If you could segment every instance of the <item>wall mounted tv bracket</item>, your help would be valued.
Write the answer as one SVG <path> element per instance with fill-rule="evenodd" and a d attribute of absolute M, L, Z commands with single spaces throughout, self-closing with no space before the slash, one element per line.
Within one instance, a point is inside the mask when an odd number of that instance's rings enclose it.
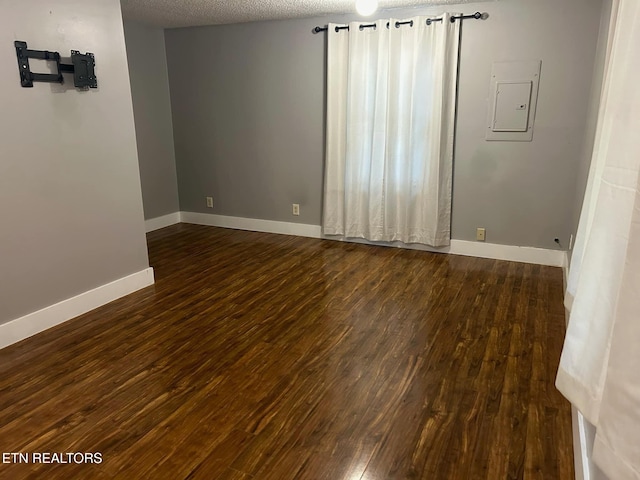
<path fill-rule="evenodd" d="M 28 50 L 26 42 L 16 41 L 14 43 L 16 50 L 22 87 L 33 87 L 33 82 L 64 83 L 62 73 L 73 73 L 75 87 L 84 89 L 91 88 L 97 88 L 97 79 L 94 72 L 95 62 L 94 55 L 91 53 L 82 54 L 78 51 L 72 50 L 71 55 L 72 64 L 64 64 L 60 63 L 60 54 L 56 52 L 37 50 Z M 47 74 L 31 72 L 28 59 L 30 58 L 52 61 L 55 62 L 57 73 L 49 73 Z"/>

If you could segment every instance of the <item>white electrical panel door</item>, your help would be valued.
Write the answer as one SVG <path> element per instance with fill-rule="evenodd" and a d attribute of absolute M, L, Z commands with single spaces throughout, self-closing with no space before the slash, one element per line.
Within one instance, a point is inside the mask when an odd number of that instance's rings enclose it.
<path fill-rule="evenodd" d="M 530 61 L 526 62 L 497 62 L 492 65 L 492 72 L 489 105 L 487 117 L 487 127 L 486 140 L 495 141 L 532 141 L 541 65 L 541 61 Z"/>
<path fill-rule="evenodd" d="M 526 132 L 528 128 L 529 109 L 531 96 L 532 82 L 497 82 L 496 86 L 493 122 L 492 130 L 495 132 Z"/>

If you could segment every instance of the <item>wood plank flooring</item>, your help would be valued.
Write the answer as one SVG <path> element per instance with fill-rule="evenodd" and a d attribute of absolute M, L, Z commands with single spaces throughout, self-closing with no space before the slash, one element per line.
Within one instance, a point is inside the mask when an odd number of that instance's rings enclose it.
<path fill-rule="evenodd" d="M 0 351 L 0 452 L 101 452 L 100 464 L 42 464 L 0 463 L 0 478 L 93 479 L 111 478 L 134 479 L 380 480 L 385 479 L 573 479 L 570 406 L 555 389 L 554 380 L 564 333 L 561 269 L 533 265 L 181 224 L 148 234 L 150 261 L 155 270 L 157 284 Z"/>

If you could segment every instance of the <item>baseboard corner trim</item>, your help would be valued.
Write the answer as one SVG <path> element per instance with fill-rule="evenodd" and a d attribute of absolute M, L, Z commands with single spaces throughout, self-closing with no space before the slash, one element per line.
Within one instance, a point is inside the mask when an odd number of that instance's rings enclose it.
<path fill-rule="evenodd" d="M 576 480 L 591 480 L 592 475 L 591 474 L 589 456 L 587 445 L 587 431 L 586 420 L 579 410 L 573 405 L 571 405 L 574 452 L 574 462 L 575 476 Z"/>
<path fill-rule="evenodd" d="M 180 212 L 181 222 L 186 223 L 242 230 L 279 234 L 291 235 L 314 238 L 321 238 L 321 227 L 318 225 L 314 225 L 268 220 L 203 213 L 191 212 Z"/>
<path fill-rule="evenodd" d="M 145 229 L 146 233 L 147 233 L 179 223 L 181 220 L 180 216 L 180 212 L 174 212 L 169 214 L 145 220 Z"/>
<path fill-rule="evenodd" d="M 557 267 L 563 267 L 565 263 L 566 253 L 561 250 L 554 250 L 535 247 L 506 245 L 460 240 L 452 240 L 449 252 L 448 253 L 494 259 L 534 264 Z"/>
<path fill-rule="evenodd" d="M 154 280 L 153 268 L 150 267 L 80 294 L 19 318 L 0 325 L 0 349 L 4 348 L 83 314 L 153 284 Z"/>

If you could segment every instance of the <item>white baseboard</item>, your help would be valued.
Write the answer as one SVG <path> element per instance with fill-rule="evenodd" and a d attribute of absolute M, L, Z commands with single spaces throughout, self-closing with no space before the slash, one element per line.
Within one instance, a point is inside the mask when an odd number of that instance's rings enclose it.
<path fill-rule="evenodd" d="M 175 212 L 163 216 L 145 220 L 145 229 L 147 233 L 179 223 L 181 222 L 180 216 L 180 212 Z"/>
<path fill-rule="evenodd" d="M 373 242 L 362 239 L 356 239 L 331 236 L 323 236 L 322 238 L 331 240 L 346 241 L 364 244 L 411 249 L 416 250 L 476 257 L 511 261 L 561 267 L 563 263 L 564 256 L 562 251 L 543 249 L 532 247 L 522 247 L 469 241 L 459 240 L 451 240 L 451 245 L 446 247 L 432 247 L 420 244 L 405 244 L 401 242 Z"/>
<path fill-rule="evenodd" d="M 586 421 L 582 415 L 573 404 L 571 407 L 572 417 L 573 442 L 574 448 L 574 457 L 575 479 L 578 480 L 591 480 L 589 456 L 587 448 L 587 428 Z"/>
<path fill-rule="evenodd" d="M 181 222 L 210 226 L 271 233 L 293 235 L 382 246 L 404 248 L 443 253 L 520 262 L 560 267 L 564 267 L 566 255 L 565 251 L 544 249 L 532 247 L 524 247 L 458 240 L 451 240 L 451 245 L 447 247 L 437 248 L 419 244 L 404 244 L 400 242 L 371 242 L 366 240 L 322 235 L 321 226 L 230 216 L 189 212 L 180 212 Z"/>
<path fill-rule="evenodd" d="M 180 216 L 183 223 L 187 223 L 210 226 L 270 233 L 292 235 L 315 238 L 321 238 L 321 227 L 318 225 L 314 225 L 248 218 L 190 212 L 181 212 Z"/>
<path fill-rule="evenodd" d="M 30 314 L 0 325 L 0 348 L 6 347 L 76 317 L 110 302 L 153 284 L 154 280 L 153 267 L 141 271 L 93 289 Z"/>
<path fill-rule="evenodd" d="M 589 459 L 589 451 L 587 446 L 589 442 L 588 435 L 588 425 L 586 420 L 579 410 L 572 403 L 571 407 L 572 423 L 572 431 L 575 477 L 576 480 L 591 480 L 593 476 L 591 472 L 591 463 Z M 567 290 L 569 269 L 569 252 L 565 252 L 563 268 L 563 272 L 564 276 L 563 281 L 565 295 Z M 565 325 L 568 326 L 570 314 L 569 310 L 565 306 Z"/>
<path fill-rule="evenodd" d="M 543 265 L 558 267 L 562 267 L 564 260 L 564 251 L 538 248 L 534 247 L 504 245 L 460 240 L 451 240 L 451 245 L 447 253 L 485 258 L 511 261 Z"/>
<path fill-rule="evenodd" d="M 563 265 L 562 265 L 564 277 L 564 285 L 563 291 L 566 292 L 568 284 L 569 267 L 570 265 L 569 256 L 569 252 L 565 250 L 564 254 Z"/>

